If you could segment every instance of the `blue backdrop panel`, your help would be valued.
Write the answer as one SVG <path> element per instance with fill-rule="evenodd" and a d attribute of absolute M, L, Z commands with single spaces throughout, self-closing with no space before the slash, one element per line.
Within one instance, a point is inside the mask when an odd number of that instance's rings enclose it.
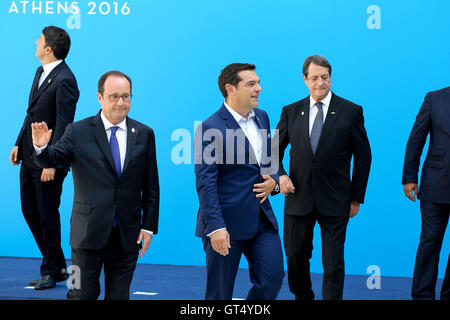
<path fill-rule="evenodd" d="M 0 26 L 3 38 L 0 63 L 2 106 L 4 116 L 0 163 L 2 213 L 0 219 L 0 256 L 39 257 L 39 252 L 21 214 L 19 187 L 19 168 L 9 164 L 9 155 L 25 116 L 29 91 L 39 61 L 35 56 L 35 44 L 44 26 L 53 24 L 67 29 L 73 42 L 67 61 L 77 78 L 81 94 L 76 113 L 76 121 L 94 114 L 100 109 L 96 96 L 97 81 L 102 73 L 117 68 L 133 78 L 133 98 L 130 116 L 155 128 L 161 191 L 160 232 L 154 239 L 142 263 L 189 265 L 205 265 L 205 260 L 200 239 L 194 237 L 195 222 L 198 206 L 193 165 L 193 141 L 194 123 L 205 119 L 221 106 L 223 99 L 217 86 L 217 79 L 221 69 L 231 62 L 247 62 L 256 64 L 263 90 L 260 96 L 260 106 L 269 113 L 272 128 L 276 127 L 283 106 L 307 96 L 308 92 L 301 77 L 302 64 L 307 55 L 320 54 L 328 58 L 333 67 L 332 91 L 363 106 L 367 129 L 373 152 L 373 163 L 365 202 L 357 216 L 350 220 L 346 245 L 346 272 L 365 275 L 370 264 L 378 266 L 384 276 L 411 276 L 420 232 L 420 213 L 418 203 L 412 203 L 403 196 L 401 177 L 405 145 L 416 115 L 426 93 L 449 85 L 450 29 L 448 0 L 418 1 L 358 0 L 270 1 L 264 0 L 192 1 L 157 0 L 101 1 L 24 1 L 2 0 L 0 6 Z M 61 205 L 62 241 L 66 257 L 71 257 L 68 243 L 69 224 L 73 195 L 72 177 L 70 173 L 65 182 Z M 321 272 L 320 235 L 317 226 L 311 268 L 313 272 Z M 279 195 L 271 199 L 282 231 L 284 196 Z M 439 274 L 442 278 L 450 246 L 448 234 L 444 240 Z M 241 266 L 248 266 L 243 258 Z"/>

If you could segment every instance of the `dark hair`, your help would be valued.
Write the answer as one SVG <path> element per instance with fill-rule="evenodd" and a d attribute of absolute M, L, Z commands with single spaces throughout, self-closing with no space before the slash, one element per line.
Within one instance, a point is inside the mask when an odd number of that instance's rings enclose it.
<path fill-rule="evenodd" d="M 218 81 L 219 88 L 223 96 L 227 98 L 228 95 L 224 85 L 229 84 L 235 86 L 242 80 L 239 76 L 238 73 L 245 70 L 255 70 L 255 65 L 246 63 L 232 63 L 224 68 L 221 72 Z"/>
<path fill-rule="evenodd" d="M 67 32 L 63 29 L 59 28 L 55 26 L 46 26 L 42 31 L 43 36 L 44 34 L 45 40 L 45 45 L 51 48 L 54 55 L 57 59 L 65 59 L 67 56 L 70 48 L 71 42 L 70 38 Z"/>
<path fill-rule="evenodd" d="M 130 92 L 131 94 L 132 83 L 131 78 L 122 72 L 120 71 L 113 70 L 107 72 L 101 76 L 98 82 L 98 92 L 103 95 L 104 89 L 104 84 L 107 78 L 111 76 L 113 76 L 122 77 L 127 79 L 130 85 Z"/>
<path fill-rule="evenodd" d="M 303 73 L 305 76 L 306 78 L 308 75 L 309 64 L 313 63 L 320 66 L 328 68 L 329 74 L 331 77 L 332 69 L 332 68 L 330 64 L 326 58 L 322 56 L 318 55 L 314 55 L 312 56 L 308 56 L 305 60 L 303 66 Z"/>

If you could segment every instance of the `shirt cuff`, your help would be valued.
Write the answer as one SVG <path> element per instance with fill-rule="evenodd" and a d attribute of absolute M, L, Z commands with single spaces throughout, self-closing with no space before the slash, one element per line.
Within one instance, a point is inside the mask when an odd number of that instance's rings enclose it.
<path fill-rule="evenodd" d="M 225 228 L 221 228 L 214 231 L 206 235 L 209 237 L 214 233 L 221 230 L 225 230 L 227 228 L 223 227 Z"/>
<path fill-rule="evenodd" d="M 141 229 L 141 231 L 143 231 L 152 235 L 153 235 L 153 231 L 145 230 L 146 229 Z"/>
<path fill-rule="evenodd" d="M 33 144 L 33 145 L 36 155 L 40 155 L 42 152 L 47 146 L 47 144 L 42 147 L 39 147 Z"/>

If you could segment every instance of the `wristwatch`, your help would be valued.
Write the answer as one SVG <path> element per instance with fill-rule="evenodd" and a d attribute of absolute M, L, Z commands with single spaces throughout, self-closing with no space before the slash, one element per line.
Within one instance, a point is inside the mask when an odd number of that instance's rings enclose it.
<path fill-rule="evenodd" d="M 279 192 L 280 190 L 278 183 L 277 183 L 274 189 L 273 188 L 273 192 Z"/>

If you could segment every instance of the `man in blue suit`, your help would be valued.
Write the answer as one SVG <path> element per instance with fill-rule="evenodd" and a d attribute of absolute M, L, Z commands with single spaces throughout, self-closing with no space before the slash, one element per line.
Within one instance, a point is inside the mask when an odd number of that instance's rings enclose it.
<path fill-rule="evenodd" d="M 436 282 L 438 273 L 439 255 L 450 213 L 450 96 L 450 86 L 427 94 L 417 117 L 408 141 L 405 156 L 402 182 L 406 197 L 413 201 L 417 198 L 421 200 L 420 204 L 422 220 L 422 227 L 419 246 L 417 252 L 413 279 L 412 294 L 412 299 L 434 299 Z M 440 298 L 446 300 L 450 299 L 450 256 L 441 290 Z M 418 174 L 421 154 L 428 135 L 430 135 L 429 149 L 422 169 L 420 189 L 418 187 Z"/>
<path fill-rule="evenodd" d="M 270 126 L 268 116 L 263 110 L 257 109 L 259 93 L 261 89 L 254 65 L 249 64 L 233 63 L 224 68 L 219 77 L 218 83 L 225 100 L 221 108 L 206 120 L 197 128 L 195 136 L 195 164 L 196 184 L 200 205 L 197 221 L 196 236 L 202 237 L 206 258 L 207 274 L 206 299 L 232 299 L 235 279 L 240 259 L 243 253 L 249 262 L 250 279 L 253 285 L 248 294 L 246 299 L 276 299 L 281 286 L 284 273 L 281 243 L 278 231 L 278 225 L 267 196 L 279 193 L 277 167 L 277 159 L 272 160 Z"/>

